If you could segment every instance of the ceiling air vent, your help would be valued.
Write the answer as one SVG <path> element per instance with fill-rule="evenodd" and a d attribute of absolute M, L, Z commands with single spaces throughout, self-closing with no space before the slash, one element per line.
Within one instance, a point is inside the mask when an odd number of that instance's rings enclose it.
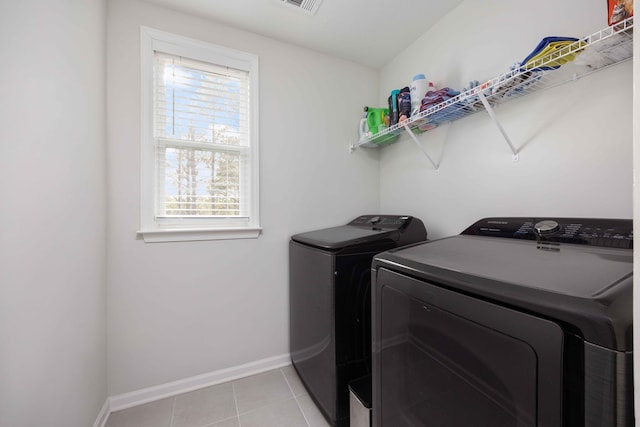
<path fill-rule="evenodd" d="M 316 12 L 320 5 L 323 0 L 281 0 L 281 1 L 306 13 L 314 16 Z"/>

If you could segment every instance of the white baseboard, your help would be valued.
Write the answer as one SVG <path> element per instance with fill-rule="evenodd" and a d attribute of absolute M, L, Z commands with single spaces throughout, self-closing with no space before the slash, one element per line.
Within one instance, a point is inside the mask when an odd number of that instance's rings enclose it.
<path fill-rule="evenodd" d="M 135 391 L 109 397 L 108 402 L 109 413 L 143 404 L 184 393 L 256 374 L 286 366 L 291 364 L 290 353 L 264 359 L 238 366 L 195 376 Z M 95 424 L 95 427 L 102 427 L 101 425 Z"/>
<path fill-rule="evenodd" d="M 111 411 L 110 408 L 110 402 L 109 398 L 107 398 L 95 421 L 93 425 L 93 427 L 103 427 L 105 426 L 108 419 L 108 417 Z"/>

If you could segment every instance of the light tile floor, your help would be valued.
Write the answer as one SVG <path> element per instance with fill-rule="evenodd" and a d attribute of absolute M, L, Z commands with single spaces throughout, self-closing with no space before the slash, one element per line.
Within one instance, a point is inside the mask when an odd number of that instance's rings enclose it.
<path fill-rule="evenodd" d="M 106 427 L 328 427 L 329 425 L 311 399 L 292 366 L 282 368 L 202 389 L 112 413 L 106 423 Z"/>

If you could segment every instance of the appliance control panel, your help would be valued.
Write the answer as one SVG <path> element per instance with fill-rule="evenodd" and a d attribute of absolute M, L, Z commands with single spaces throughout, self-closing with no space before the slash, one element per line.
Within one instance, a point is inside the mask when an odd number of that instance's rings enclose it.
<path fill-rule="evenodd" d="M 348 223 L 348 225 L 370 228 L 399 229 L 409 222 L 412 217 L 401 215 L 362 215 Z"/>
<path fill-rule="evenodd" d="M 465 235 L 474 235 L 518 239 L 533 240 L 560 243 L 582 244 L 587 245 L 628 249 L 633 249 L 633 220 L 621 219 L 556 218 L 495 217 L 479 220 L 460 234 Z"/>

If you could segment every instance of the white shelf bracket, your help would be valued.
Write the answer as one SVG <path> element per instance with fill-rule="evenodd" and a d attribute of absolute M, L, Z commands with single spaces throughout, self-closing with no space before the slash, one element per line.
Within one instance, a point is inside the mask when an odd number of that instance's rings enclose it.
<path fill-rule="evenodd" d="M 433 166 L 436 171 L 438 170 L 438 166 L 431 157 L 426 150 L 419 141 L 416 136 L 411 130 L 407 124 L 404 124 L 403 126 L 405 130 L 418 147 L 428 159 Z"/>
<path fill-rule="evenodd" d="M 517 161 L 519 154 L 515 148 L 508 135 L 497 118 L 493 109 L 487 100 L 483 92 L 478 92 L 478 96 L 496 126 L 503 136 L 505 140 L 509 146 L 511 150 L 513 155 L 512 157 L 513 161 Z"/>

